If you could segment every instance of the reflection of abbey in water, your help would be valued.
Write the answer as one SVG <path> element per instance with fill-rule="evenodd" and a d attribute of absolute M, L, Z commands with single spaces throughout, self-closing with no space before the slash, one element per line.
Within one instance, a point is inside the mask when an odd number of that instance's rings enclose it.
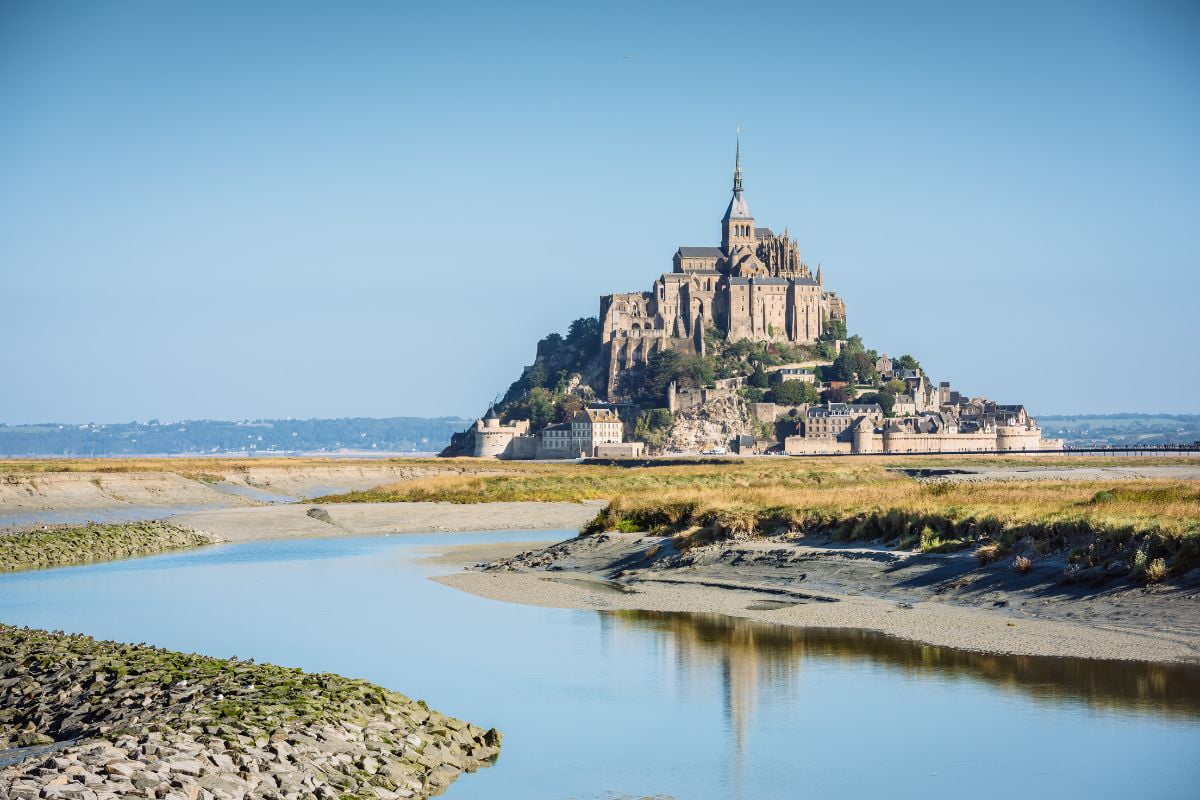
<path fill-rule="evenodd" d="M 803 668 L 802 659 L 835 660 L 846 665 L 868 663 L 895 668 L 913 676 L 958 677 L 984 681 L 1009 688 L 1046 702 L 1081 701 L 1094 708 L 1134 709 L 1200 718 L 1200 669 L 1198 665 L 990 654 L 925 645 L 880 633 L 854 629 L 806 628 L 777 625 L 712 613 L 682 613 L 639 611 L 611 611 L 604 614 L 632 628 L 654 630 L 670 638 L 676 660 L 682 663 L 712 662 L 721 665 L 730 716 L 739 740 L 756 703 L 755 693 L 779 684 L 779 679 Z"/>
<path fill-rule="evenodd" d="M 732 196 L 721 222 L 721 245 L 717 247 L 680 246 L 674 254 L 672 272 L 662 274 L 649 291 L 609 295 L 601 298 L 600 317 L 602 345 L 608 366 L 608 398 L 620 396 L 619 377 L 626 369 L 646 362 L 652 353 L 665 349 L 704 353 L 704 330 L 712 324 L 730 341 L 748 340 L 810 344 L 817 341 L 829 319 L 845 320 L 846 310 L 842 299 L 824 289 L 821 267 L 813 271 L 800 258 L 797 242 L 786 232 L 777 235 L 769 228 L 757 225 L 744 196 L 739 144 L 736 154 Z"/>

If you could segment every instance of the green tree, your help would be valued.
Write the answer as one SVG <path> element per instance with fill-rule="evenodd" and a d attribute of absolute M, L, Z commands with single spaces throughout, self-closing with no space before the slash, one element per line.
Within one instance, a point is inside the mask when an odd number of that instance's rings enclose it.
<path fill-rule="evenodd" d="M 738 390 L 738 394 L 747 402 L 762 402 L 766 393 L 763 389 L 752 387 L 743 387 Z"/>
<path fill-rule="evenodd" d="M 536 352 L 536 360 L 551 359 L 561 350 L 564 341 L 562 336 L 557 333 L 551 333 L 538 342 Z"/>
<path fill-rule="evenodd" d="M 681 354 L 671 349 L 664 349 L 651 354 L 647 362 L 644 392 L 648 396 L 658 398 L 663 396 L 669 383 L 677 378 L 680 371 L 683 358 Z"/>
<path fill-rule="evenodd" d="M 847 338 L 847 331 L 845 321 L 838 319 L 829 319 L 824 322 L 820 339 L 826 341 L 843 340 Z"/>
<path fill-rule="evenodd" d="M 549 377 L 544 363 L 539 359 L 526 372 L 524 376 L 525 387 L 530 390 L 545 386 Z"/>
<path fill-rule="evenodd" d="M 579 397 L 570 393 L 568 395 L 562 396 L 555 402 L 554 417 L 555 422 L 567 422 L 574 418 L 575 414 L 584 408 L 583 400 Z"/>
<path fill-rule="evenodd" d="M 544 388 L 539 387 L 531 389 L 528 401 L 529 418 L 531 423 L 531 430 L 536 431 L 542 429 L 552 421 L 555 413 L 555 406 L 550 394 Z"/>
<path fill-rule="evenodd" d="M 921 368 L 919 362 L 911 355 L 906 354 L 899 357 L 893 361 L 893 369 L 899 369 L 920 370 Z"/>
<path fill-rule="evenodd" d="M 697 388 L 712 384 L 715 374 L 715 362 L 711 357 L 697 355 L 684 356 L 680 363 L 680 368 L 677 374 L 676 379 L 683 388 Z"/>
<path fill-rule="evenodd" d="M 586 317 L 577 319 L 570 324 L 566 338 L 566 342 L 573 347 L 580 347 L 592 341 L 598 341 L 600 336 L 600 329 L 598 317 Z"/>
<path fill-rule="evenodd" d="M 645 409 L 637 418 L 634 428 L 634 437 L 654 447 L 660 447 L 665 443 L 666 437 L 673 423 L 673 416 L 669 409 L 661 408 Z"/>
<path fill-rule="evenodd" d="M 857 398 L 856 402 L 863 404 L 877 403 L 881 408 L 886 416 L 892 416 L 892 411 L 896 400 L 895 396 L 885 391 L 864 393 L 861 397 Z"/>
<path fill-rule="evenodd" d="M 884 387 L 884 390 L 896 396 L 899 396 L 908 392 L 907 385 L 903 380 L 893 379 L 887 382 Z"/>
<path fill-rule="evenodd" d="M 767 388 L 769 384 L 768 376 L 760 363 L 756 365 L 754 370 L 747 380 L 747 384 L 752 387 L 761 388 Z"/>
<path fill-rule="evenodd" d="M 874 365 L 874 360 L 864 348 L 860 337 L 854 336 L 849 339 L 841 352 L 834 361 L 831 371 L 834 380 L 874 384 L 878 378 Z"/>
<path fill-rule="evenodd" d="M 812 404 L 818 402 L 820 398 L 815 388 L 810 384 L 797 380 L 780 381 L 769 393 L 770 401 L 782 405 L 796 405 L 806 403 Z"/>

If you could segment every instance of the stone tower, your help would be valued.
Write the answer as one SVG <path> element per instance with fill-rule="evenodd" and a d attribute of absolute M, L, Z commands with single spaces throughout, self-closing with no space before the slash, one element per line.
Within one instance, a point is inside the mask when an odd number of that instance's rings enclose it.
<path fill-rule="evenodd" d="M 756 243 L 756 236 L 754 219 L 743 196 L 743 182 L 740 158 L 740 137 L 736 147 L 733 196 L 722 220 L 722 247 L 727 254 L 742 245 L 753 249 Z"/>

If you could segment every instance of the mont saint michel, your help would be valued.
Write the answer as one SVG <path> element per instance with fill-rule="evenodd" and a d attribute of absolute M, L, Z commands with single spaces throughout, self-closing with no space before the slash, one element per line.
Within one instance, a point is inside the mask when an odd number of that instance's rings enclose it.
<path fill-rule="evenodd" d="M 1192 367 L 1200 270 L 1200 10 L 1196 0 L 971 3 L 913 2 L 397 3 L 4 0 L 0 11 L 0 800 L 1044 800 L 1197 800 L 1200 789 L 1200 372 Z"/>
<path fill-rule="evenodd" d="M 792 456 L 888 453 L 999 453 L 1061 451 L 1062 441 L 1046 437 L 1022 403 L 1001 403 L 956 391 L 948 381 L 933 382 L 911 354 L 893 359 L 848 334 L 846 302 L 825 287 L 823 266 L 809 267 L 786 226 L 780 235 L 758 224 L 747 202 L 740 141 L 736 144 L 731 197 L 720 222 L 720 246 L 678 246 L 672 258 L 672 270 L 661 274 L 649 291 L 601 296 L 598 317 L 573 322 L 565 340 L 555 333 L 539 342 L 536 361 L 474 425 L 454 438 L 442 455 L 510 459 L 623 458 L 684 453 L 775 453 Z"/>

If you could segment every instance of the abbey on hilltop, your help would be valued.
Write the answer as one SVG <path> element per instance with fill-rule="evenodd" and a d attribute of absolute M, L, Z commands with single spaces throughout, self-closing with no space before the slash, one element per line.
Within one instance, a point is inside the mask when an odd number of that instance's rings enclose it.
<path fill-rule="evenodd" d="M 845 320 L 847 309 L 837 294 L 825 290 L 820 266 L 814 273 L 800 257 L 796 241 L 785 232 L 781 235 L 757 225 L 744 196 L 739 143 L 736 152 L 732 197 L 721 221 L 720 247 L 679 247 L 674 255 L 672 272 L 662 274 L 650 291 L 609 295 L 601 298 L 600 321 L 603 357 L 607 364 L 607 395 L 611 400 L 619 395 L 619 378 L 625 370 L 647 362 L 652 353 L 667 348 L 690 353 L 704 353 L 704 330 L 714 325 L 727 341 L 749 340 L 811 344 L 819 339 L 827 320 Z"/>

